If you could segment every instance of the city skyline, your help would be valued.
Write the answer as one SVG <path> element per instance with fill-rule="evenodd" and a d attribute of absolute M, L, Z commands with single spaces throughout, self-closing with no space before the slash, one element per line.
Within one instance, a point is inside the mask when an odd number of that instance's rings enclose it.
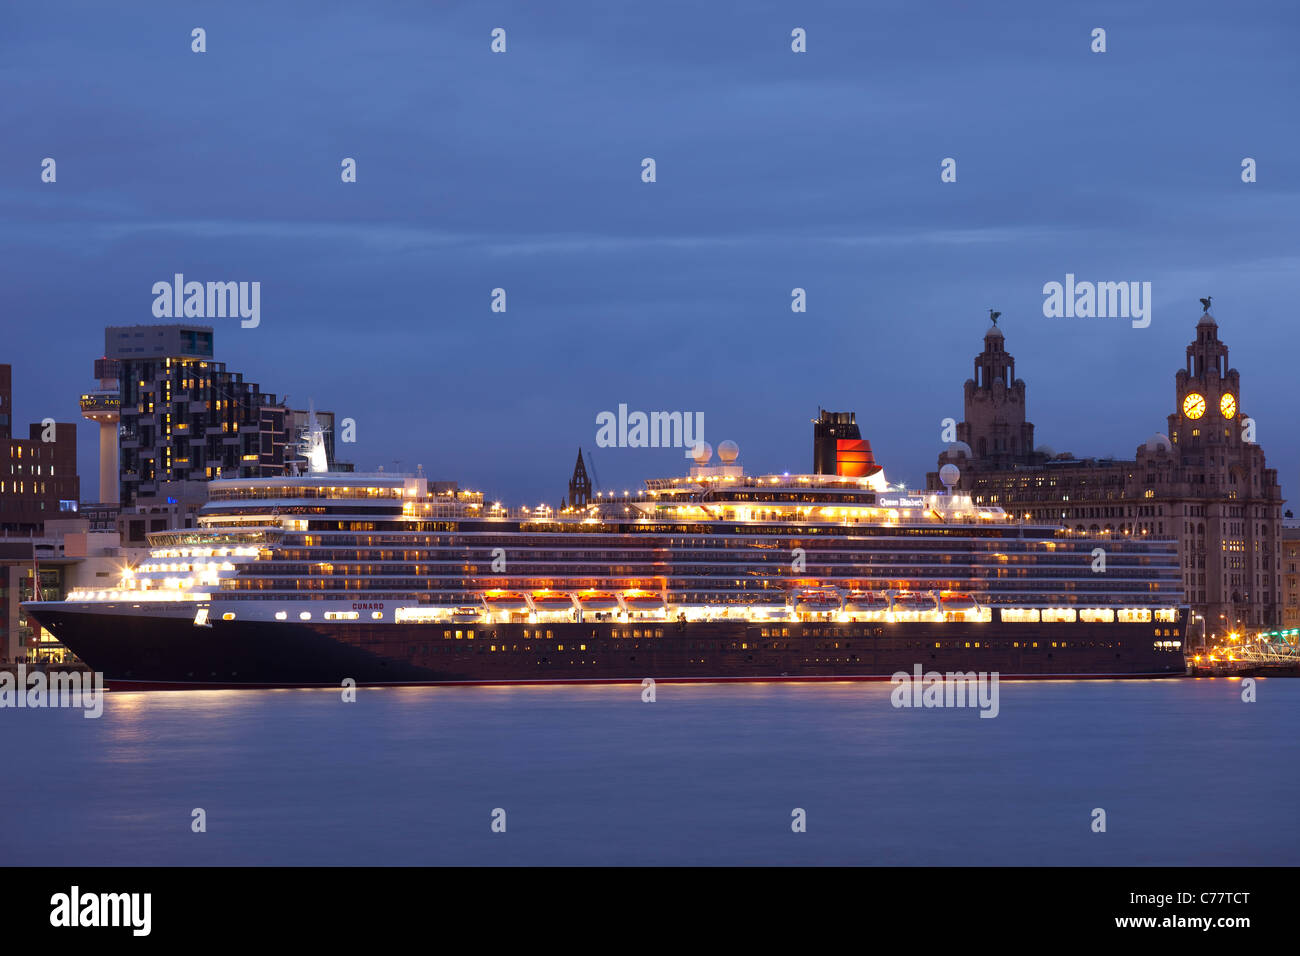
<path fill-rule="evenodd" d="M 682 451 L 676 448 L 599 448 L 593 439 L 580 444 L 589 461 L 594 457 L 598 474 L 602 463 L 608 463 L 622 454 L 646 462 L 652 467 L 657 463 L 664 464 L 661 472 L 648 471 L 628 483 L 628 489 L 640 488 L 643 478 L 662 477 L 685 473 L 689 464 Z M 91 490 L 97 488 L 95 477 L 98 469 L 99 451 L 96 436 L 99 430 L 83 420 L 73 420 L 78 427 L 78 474 L 82 482 L 82 501 L 90 502 L 95 496 Z M 1049 448 L 1057 454 L 1069 453 L 1078 459 L 1099 458 L 1131 459 L 1137 446 L 1145 442 L 1147 438 L 1138 438 L 1133 443 L 1133 448 L 1104 453 L 1089 449 L 1076 448 L 1072 439 L 1050 441 L 1045 438 L 1042 421 L 1034 421 L 1038 428 L 1036 446 Z M 399 470 L 396 466 L 400 463 L 402 471 L 414 472 L 417 463 L 412 459 L 376 459 L 366 457 L 359 442 L 355 445 L 337 444 L 336 452 L 340 460 L 356 459 L 357 471 Z M 811 449 L 807 448 L 807 429 L 805 425 L 797 435 L 798 454 L 792 466 L 783 468 L 778 463 L 768 468 L 747 467 L 742 445 L 740 463 L 750 473 L 806 473 L 812 471 Z M 920 476 L 913 475 L 914 469 L 904 469 L 886 459 L 881 460 L 890 483 L 902 483 L 912 488 L 924 487 L 926 472 L 934 469 L 934 461 L 919 463 Z M 462 487 L 471 487 L 495 498 L 508 498 L 508 494 L 489 485 L 469 485 L 457 473 L 432 473 L 428 465 L 420 462 L 426 475 L 441 480 L 461 481 Z M 258 372 L 246 370 L 237 363 L 222 354 L 218 340 L 213 360 L 227 363 L 235 371 L 242 371 L 246 379 L 272 391 L 275 385 L 262 380 Z M 14 423 L 20 427 L 27 417 L 24 412 L 25 399 L 24 395 L 23 370 L 15 376 L 18 381 L 16 387 L 17 397 L 14 407 Z M 864 430 L 864 437 L 873 444 L 873 448 L 890 445 L 897 437 L 895 432 L 887 430 L 872 432 Z M 1066 379 L 1055 380 L 1048 378 L 1041 391 L 1046 391 L 1054 382 L 1060 390 L 1069 391 L 1077 386 Z M 1035 392 L 1027 404 L 1030 417 L 1034 418 L 1034 400 L 1038 395 L 1033 378 L 1025 380 L 1027 389 Z M 621 491 L 624 486 L 607 482 L 594 488 L 607 493 Z M 706 440 L 715 446 L 727 438 L 706 429 Z M 856 412 L 860 419 L 865 418 L 863 429 L 871 428 L 870 412 L 864 413 L 858 408 L 845 409 Z M 526 477 L 517 471 L 502 474 L 503 487 L 513 480 Z M 1163 421 L 1154 421 L 1147 435 L 1163 433 L 1166 429 Z M 561 490 L 568 476 L 568 471 L 551 483 Z M 1287 488 L 1286 474 L 1280 470 L 1279 479 L 1285 496 Z M 553 504 L 556 494 L 538 500 L 542 503 Z M 286 400 L 282 397 L 281 402 L 287 406 L 307 403 Z M 1013 338 L 1008 345 L 1009 351 L 1018 352 Z M 1017 377 L 1024 378 L 1020 371 L 1024 364 L 1018 359 Z M 591 435 L 596 435 L 600 430 L 593 420 Z M 1270 449 L 1261 437 L 1260 442 L 1268 456 Z M 961 410 L 959 406 L 953 417 L 961 421 Z M 1269 466 L 1274 466 L 1275 458 L 1269 454 Z M 1258 419 L 1258 415 L 1246 408 L 1245 412 Z M 946 446 L 937 445 L 936 456 Z M 528 504 L 528 499 L 520 499 L 515 503 Z M 1235 360 L 1231 367 L 1241 371 Z M 569 471 L 572 470 L 572 454 L 570 454 Z M 1001 327 L 1006 327 L 1005 320 L 1000 318 Z M 535 480 L 538 476 L 529 474 L 527 478 Z M 1249 381 L 1249 370 L 1242 373 Z M 1250 390 L 1248 384 L 1244 391 L 1249 396 Z M 779 444 L 780 436 L 776 436 L 775 444 Z M 1052 434 L 1050 424 L 1046 434 Z M 983 327 L 987 330 L 987 318 Z M 35 416 L 30 416 L 34 420 L 40 420 Z M 87 451 L 88 442 L 91 446 Z"/>
<path fill-rule="evenodd" d="M 1194 3 L 1172 21 L 1123 4 L 997 22 L 954 2 L 923 21 L 907 8 L 810 14 L 768 3 L 743 19 L 668 3 L 648 12 L 449 9 L 436 22 L 415 11 L 337 12 L 290 49 L 280 39 L 302 31 L 292 10 L 168 12 L 126 26 L 87 4 L 80 20 L 103 46 L 65 45 L 49 11 L 18 11 L 26 43 L 0 39 L 7 62 L 33 82 L 31 97 L 0 104 L 12 136 L 0 161 L 6 211 L 0 230 L 10 315 L 6 362 L 58 355 L 15 382 L 18 419 L 75 421 L 105 326 L 169 322 L 152 314 L 155 282 L 187 279 L 261 283 L 260 323 L 215 318 L 217 359 L 300 407 L 309 399 L 357 422 L 357 443 L 339 453 L 364 470 L 401 463 L 517 503 L 558 502 L 579 446 L 591 452 L 601 487 L 619 490 L 686 467 L 678 451 L 596 448 L 597 415 L 619 407 L 703 413 L 708 441 L 736 440 L 748 472 L 809 470 L 808 423 L 819 407 L 854 411 L 889 479 L 919 486 L 941 448 L 940 421 L 961 416 L 961 390 L 992 308 L 1000 311 L 1042 444 L 1077 455 L 1128 458 L 1173 409 L 1173 377 L 1207 294 L 1243 381 L 1241 402 L 1287 494 L 1300 473 L 1300 455 L 1286 418 L 1297 250 L 1295 170 L 1300 141 L 1283 116 L 1296 80 L 1285 42 L 1294 11 L 1253 19 Z M 1151 326 L 1120 319 L 1046 319 L 1043 286 L 1066 278 L 1152 284 Z M 79 429 L 80 475 L 94 479 L 94 428 Z M 791 28 L 807 29 L 807 53 L 791 52 Z M 207 52 L 191 52 L 190 29 L 207 29 Z M 494 27 L 508 29 L 507 52 L 490 51 Z M 58 160 L 57 182 L 41 182 L 43 158 Z M 340 162 L 356 158 L 357 182 L 341 182 Z M 657 182 L 641 182 L 643 158 L 657 159 Z M 1242 182 L 1243 158 L 1258 162 L 1258 182 Z M 807 313 L 790 311 L 794 288 L 806 290 Z M 1091 51 L 1094 28 L 1107 29 L 1107 52 Z M 943 159 L 956 159 L 957 182 L 941 181 Z M 507 312 L 491 311 L 495 288 L 507 290 Z M 290 138 L 277 120 L 285 110 L 296 116 Z M 119 85 L 86 89 L 102 73 Z"/>

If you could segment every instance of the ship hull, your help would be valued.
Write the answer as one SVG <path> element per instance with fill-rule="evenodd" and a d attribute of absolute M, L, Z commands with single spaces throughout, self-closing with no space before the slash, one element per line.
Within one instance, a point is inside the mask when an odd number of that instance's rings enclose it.
<path fill-rule="evenodd" d="M 998 625 L 987 623 L 871 623 L 703 621 L 563 622 L 532 624 L 419 624 L 214 620 L 210 626 L 194 626 L 191 616 L 118 612 L 109 608 L 50 603 L 26 606 L 30 615 L 116 688 L 279 687 L 393 685 L 640 682 L 648 677 L 657 681 L 886 680 L 900 670 L 997 672 L 1002 679 L 1148 678 L 1184 675 L 1185 665 L 1167 630 L 1140 623 L 1061 623 Z"/>

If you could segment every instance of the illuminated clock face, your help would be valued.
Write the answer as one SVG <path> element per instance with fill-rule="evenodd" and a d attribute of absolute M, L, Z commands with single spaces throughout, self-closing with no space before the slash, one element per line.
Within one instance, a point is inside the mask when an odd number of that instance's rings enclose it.
<path fill-rule="evenodd" d="M 1187 418 L 1194 420 L 1201 418 L 1204 414 L 1206 409 L 1206 402 L 1203 396 L 1197 393 L 1189 393 L 1185 398 L 1183 404 L 1183 411 Z"/>
<path fill-rule="evenodd" d="M 1229 420 L 1233 419 L 1236 413 L 1236 398 L 1230 393 L 1226 393 L 1222 395 L 1220 404 L 1221 412 L 1224 418 Z"/>

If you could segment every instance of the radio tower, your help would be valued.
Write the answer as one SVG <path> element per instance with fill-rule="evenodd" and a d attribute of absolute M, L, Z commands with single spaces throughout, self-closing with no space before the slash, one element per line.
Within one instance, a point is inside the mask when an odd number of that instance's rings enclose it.
<path fill-rule="evenodd" d="M 99 503 L 119 504 L 119 479 L 120 363 L 115 359 L 101 358 L 94 362 L 94 373 L 99 382 L 99 389 L 81 395 L 80 404 L 83 417 L 99 424 Z"/>

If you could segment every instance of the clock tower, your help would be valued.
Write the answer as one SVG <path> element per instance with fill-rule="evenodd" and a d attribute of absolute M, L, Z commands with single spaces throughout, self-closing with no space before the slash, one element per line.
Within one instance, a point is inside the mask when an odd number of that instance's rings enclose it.
<path fill-rule="evenodd" d="M 1207 310 L 1197 324 L 1195 341 L 1186 348 L 1186 367 L 1179 370 L 1176 376 L 1176 409 L 1167 419 L 1171 442 L 1185 449 L 1218 447 L 1239 448 L 1243 438 L 1240 409 L 1239 372 L 1228 365 L 1228 348 L 1218 339 L 1218 326 Z"/>
<path fill-rule="evenodd" d="M 1197 323 L 1195 340 L 1186 348 L 1185 365 L 1175 373 L 1175 409 L 1168 416 L 1168 441 L 1157 435 L 1138 450 L 1133 491 L 1172 518 L 1170 525 L 1181 551 L 1185 593 L 1194 610 L 1204 618 L 1205 633 L 1218 638 L 1281 622 L 1281 498 L 1275 469 L 1267 468 L 1262 447 L 1256 443 L 1255 424 L 1243 412 L 1239 372 L 1229 366 L 1228 347 L 1219 339 L 1218 326 L 1205 299 L 1205 311 Z"/>

